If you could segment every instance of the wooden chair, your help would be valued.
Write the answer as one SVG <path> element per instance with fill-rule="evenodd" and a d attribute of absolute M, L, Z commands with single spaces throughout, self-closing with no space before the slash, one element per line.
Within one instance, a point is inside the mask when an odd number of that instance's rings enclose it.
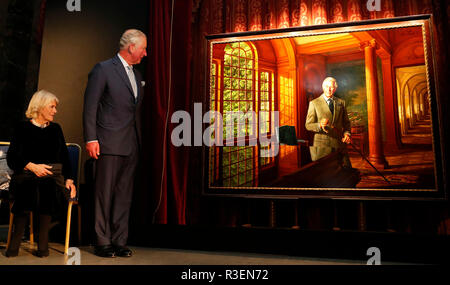
<path fill-rule="evenodd" d="M 75 205 L 79 208 L 77 209 L 78 217 L 77 216 L 78 224 L 77 230 L 78 238 L 78 242 L 81 243 L 81 207 L 78 202 L 79 194 L 79 185 L 81 166 L 81 148 L 78 144 L 72 143 L 67 143 L 68 150 L 69 154 L 69 159 L 71 164 L 71 168 L 73 172 L 74 179 L 74 183 L 77 190 L 77 194 L 75 198 L 69 200 L 68 208 L 67 212 L 66 231 L 64 254 L 68 255 L 68 250 L 70 237 L 71 221 L 71 214 L 73 205 Z"/>
<path fill-rule="evenodd" d="M 69 154 L 69 158 L 74 178 L 74 183 L 76 187 L 77 191 L 77 195 L 74 199 L 69 199 L 67 212 L 66 231 L 65 241 L 64 254 L 68 255 L 68 250 L 70 238 L 71 220 L 71 214 L 73 205 L 78 206 L 78 241 L 81 242 L 81 209 L 78 203 L 79 191 L 79 183 L 81 164 L 81 148 L 78 144 L 72 143 L 67 143 Z M 14 214 L 10 211 L 10 215 L 7 242 L 7 249 L 10 243 L 12 231 L 13 222 Z M 33 214 L 34 213 L 30 212 L 30 221 L 29 225 L 30 231 L 30 245 L 34 244 L 33 218 Z M 0 142 L 0 146 L 2 150 L 5 154 L 9 146 L 9 142 Z M 13 201 L 10 200 L 10 210 L 13 205 Z"/>

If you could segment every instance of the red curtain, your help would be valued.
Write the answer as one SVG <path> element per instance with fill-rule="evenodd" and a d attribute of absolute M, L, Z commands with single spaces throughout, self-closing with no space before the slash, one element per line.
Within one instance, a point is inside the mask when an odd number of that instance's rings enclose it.
<path fill-rule="evenodd" d="M 141 174 L 141 193 L 140 197 L 150 202 L 152 207 L 140 212 L 149 214 L 144 222 L 161 223 L 186 224 L 186 194 L 189 154 L 186 148 L 173 146 L 169 138 L 174 125 L 169 122 L 174 111 L 181 110 L 189 111 L 191 103 L 190 82 L 191 26 L 192 2 L 183 0 L 152 0 L 150 6 L 150 26 L 148 44 L 149 63 L 147 69 L 147 85 L 146 96 L 143 103 L 143 146 Z M 141 201 L 141 206 L 146 204 Z"/>

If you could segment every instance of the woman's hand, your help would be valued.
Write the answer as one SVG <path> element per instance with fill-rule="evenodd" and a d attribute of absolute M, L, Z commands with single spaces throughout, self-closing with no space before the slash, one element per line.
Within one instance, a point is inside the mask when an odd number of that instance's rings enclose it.
<path fill-rule="evenodd" d="M 50 169 L 52 168 L 52 166 L 44 164 L 35 164 L 31 162 L 29 162 L 25 167 L 25 169 L 32 171 L 36 176 L 41 177 L 43 177 L 54 174 L 48 169 Z"/>
<path fill-rule="evenodd" d="M 71 179 L 67 179 L 65 185 L 66 188 L 70 190 L 70 198 L 75 198 L 76 196 L 76 188 L 74 184 L 74 181 Z"/>

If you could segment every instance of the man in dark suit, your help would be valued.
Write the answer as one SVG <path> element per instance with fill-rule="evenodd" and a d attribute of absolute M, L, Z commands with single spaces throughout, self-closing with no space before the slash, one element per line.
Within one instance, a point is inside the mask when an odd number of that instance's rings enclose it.
<path fill-rule="evenodd" d="M 147 42 L 146 35 L 139 30 L 131 29 L 124 32 L 120 40 L 120 50 L 117 55 L 110 59 L 97 64 L 90 73 L 84 97 L 84 110 L 83 114 L 84 136 L 87 151 L 90 157 L 96 159 L 95 188 L 95 230 L 97 241 L 95 252 L 98 256 L 107 257 L 113 257 L 117 256 L 128 257 L 132 255 L 132 251 L 126 246 L 128 235 L 128 223 L 133 189 L 134 175 L 138 160 L 139 140 L 139 120 L 137 114 L 143 95 L 143 83 L 141 75 L 137 70 L 133 69 L 133 65 L 138 64 L 146 54 Z"/>

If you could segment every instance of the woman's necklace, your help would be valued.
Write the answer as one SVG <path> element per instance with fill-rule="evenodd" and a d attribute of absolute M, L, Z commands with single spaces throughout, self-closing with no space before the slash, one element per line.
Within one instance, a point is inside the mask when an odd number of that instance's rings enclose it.
<path fill-rule="evenodd" d="M 49 124 L 49 122 L 43 123 L 45 124 L 41 124 L 37 123 L 34 119 L 31 119 L 32 124 L 40 128 L 44 128 L 48 126 Z"/>

